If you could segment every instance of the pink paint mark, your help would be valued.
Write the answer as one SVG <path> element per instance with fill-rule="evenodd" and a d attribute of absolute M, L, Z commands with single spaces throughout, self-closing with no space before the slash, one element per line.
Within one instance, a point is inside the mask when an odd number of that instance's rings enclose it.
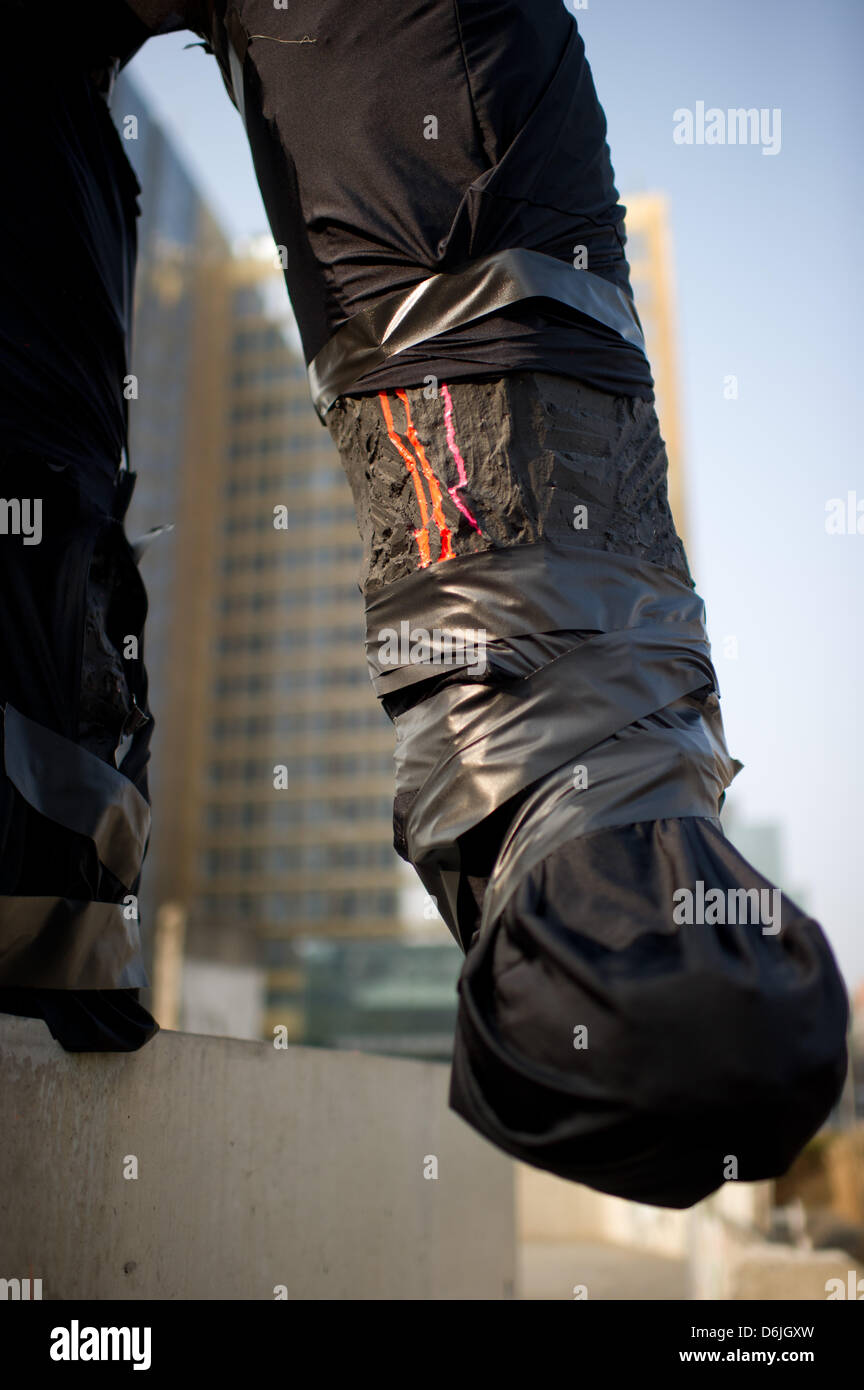
<path fill-rule="evenodd" d="M 480 527 L 458 494 L 459 489 L 468 483 L 465 461 L 456 443 L 452 414 L 452 399 L 447 384 L 442 382 L 440 392 L 444 402 L 444 415 L 446 436 L 448 445 L 457 467 L 458 483 L 448 489 L 448 493 L 456 506 L 478 533 L 482 534 Z"/>

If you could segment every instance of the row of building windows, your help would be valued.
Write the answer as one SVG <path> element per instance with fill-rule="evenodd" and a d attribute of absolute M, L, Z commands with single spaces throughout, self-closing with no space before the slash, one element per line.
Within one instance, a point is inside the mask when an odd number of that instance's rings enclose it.
<path fill-rule="evenodd" d="M 288 454 L 298 451 L 302 452 L 326 450 L 332 455 L 334 446 L 329 433 L 318 428 L 302 433 L 287 433 L 263 436 L 253 435 L 246 439 L 234 440 L 230 446 L 228 456 L 233 460 Z"/>
<path fill-rule="evenodd" d="M 234 335 L 232 346 L 234 352 L 240 354 L 253 352 L 278 351 L 286 347 L 284 335 L 277 327 L 270 325 L 237 331 Z"/>
<path fill-rule="evenodd" d="M 261 696 L 276 693 L 292 693 L 304 691 L 323 691 L 337 687 L 355 687 L 369 684 L 368 673 L 364 664 L 356 666 L 283 670 L 268 672 L 234 672 L 217 677 L 212 688 L 214 696 L 223 698 L 238 696 Z"/>
<path fill-rule="evenodd" d="M 236 534 L 251 531 L 261 532 L 274 530 L 282 532 L 305 529 L 312 525 L 331 525 L 355 521 L 355 512 L 352 504 L 318 506 L 305 510 L 293 510 L 286 508 L 285 512 L 275 513 L 273 507 L 265 507 L 262 511 L 250 514 L 234 514 L 226 517 L 223 528 L 225 534 Z"/>
<path fill-rule="evenodd" d="M 314 606 L 352 600 L 359 607 L 357 587 L 346 584 L 303 587 L 295 589 L 282 589 L 265 591 L 233 592 L 222 597 L 219 608 L 223 614 L 258 612 L 279 608 L 290 611 L 296 609 L 306 610 Z"/>
<path fill-rule="evenodd" d="M 257 386 L 270 386 L 301 375 L 306 375 L 301 368 L 298 372 L 295 364 L 286 358 L 283 362 L 266 361 L 257 365 L 236 369 L 231 378 L 234 389 L 242 389 Z"/>
<path fill-rule="evenodd" d="M 364 868 L 394 868 L 396 864 L 396 853 L 390 844 L 368 844 L 352 842 L 343 844 L 296 844 L 260 847 L 227 847 L 223 849 L 208 849 L 201 856 L 202 871 L 209 877 L 214 877 L 242 873 L 276 873 L 301 870 L 324 871 Z"/>
<path fill-rule="evenodd" d="M 349 642 L 356 644 L 362 639 L 362 625 L 359 620 L 351 625 L 328 627 L 310 627 L 277 631 L 268 630 L 263 632 L 239 632 L 224 634 L 218 639 L 217 650 L 223 654 L 245 652 L 249 653 L 279 650 L 294 650 L 306 648 L 326 649 Z"/>
<path fill-rule="evenodd" d="M 208 779 L 213 785 L 239 781 L 272 781 L 275 790 L 279 790 L 279 780 L 331 776 L 349 776 L 361 774 L 388 774 L 392 769 L 392 752 L 362 750 L 355 752 L 336 752 L 325 754 L 306 754 L 282 758 L 278 763 L 266 758 L 226 759 L 212 762 L 208 769 Z"/>
<path fill-rule="evenodd" d="M 340 546 L 319 547 L 312 551 L 289 549 L 275 549 L 250 553 L 229 554 L 222 556 L 222 573 L 231 574 L 251 570 L 258 572 L 270 569 L 307 569 L 314 565 L 320 567 L 351 562 L 357 564 L 361 557 L 361 547 L 359 541 L 355 544 L 344 544 Z"/>
<path fill-rule="evenodd" d="M 202 912 L 212 920 L 233 922 L 241 921 L 298 923 L 304 921 L 316 922 L 377 917 L 392 918 L 398 910 L 398 895 L 391 890 L 357 890 L 323 892 L 314 889 L 299 893 L 263 894 L 206 894 L 200 900 Z"/>
<path fill-rule="evenodd" d="M 264 826 L 296 826 L 310 824 L 356 823 L 361 820 L 368 821 L 390 822 L 392 815 L 392 798 L 388 796 L 305 798 L 301 800 L 273 800 L 254 802 L 214 803 L 207 806 L 205 818 L 208 829 L 230 829 L 253 828 Z"/>
<path fill-rule="evenodd" d="M 376 703 L 367 709 L 348 709 L 295 711 L 275 714 L 222 717 L 214 720 L 211 725 L 211 736 L 219 741 L 233 738 L 264 737 L 294 734 L 308 734 L 326 732 L 355 732 L 363 730 L 392 730 L 391 722 L 382 707 Z"/>
<path fill-rule="evenodd" d="M 265 312 L 265 305 L 263 295 L 253 286 L 241 286 L 234 290 L 232 298 L 232 313 L 239 318 L 254 316 L 260 318 Z"/>
<path fill-rule="evenodd" d="M 232 424 L 237 424 L 283 417 L 288 414 L 301 413 L 308 417 L 313 408 L 308 397 L 284 393 L 271 397 L 264 397 L 256 401 L 238 403 L 232 408 L 230 416 Z"/>
<path fill-rule="evenodd" d="M 287 490 L 301 489 L 322 491 L 345 482 L 342 468 L 321 463 L 311 470 L 289 471 L 283 468 L 276 472 L 231 477 L 223 488 L 227 497 L 234 497 L 256 493 L 260 495 L 272 495 Z"/>

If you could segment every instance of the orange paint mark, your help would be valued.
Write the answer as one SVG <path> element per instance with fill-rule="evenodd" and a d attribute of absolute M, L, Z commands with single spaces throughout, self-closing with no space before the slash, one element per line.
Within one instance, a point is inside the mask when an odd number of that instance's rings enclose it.
<path fill-rule="evenodd" d="M 431 558 L 428 528 L 429 517 L 426 496 L 418 471 L 416 459 L 407 448 L 396 430 L 387 394 L 383 391 L 378 393 L 389 437 L 403 459 L 412 479 L 420 510 L 423 526 L 413 532 L 420 555 L 420 567 L 425 568 L 430 564 Z"/>
<path fill-rule="evenodd" d="M 432 502 L 433 516 L 441 537 L 441 551 L 439 560 L 444 561 L 454 557 L 451 535 L 443 512 L 441 487 L 427 457 L 412 420 L 409 401 L 406 392 L 398 389 L 395 394 L 402 401 L 406 415 L 408 437 L 415 450 L 420 461 L 424 476 L 428 484 Z"/>

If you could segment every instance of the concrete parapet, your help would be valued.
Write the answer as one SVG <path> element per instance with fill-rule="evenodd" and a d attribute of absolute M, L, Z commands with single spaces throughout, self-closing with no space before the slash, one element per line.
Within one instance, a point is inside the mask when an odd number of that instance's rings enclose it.
<path fill-rule="evenodd" d="M 479 1138 L 447 1108 L 448 1067 L 434 1063 L 165 1032 L 137 1054 L 66 1054 L 41 1022 L 0 1016 L 0 1279 L 41 1278 L 44 1299 L 273 1299 L 280 1285 L 289 1299 L 501 1299 L 515 1295 L 514 1164 Z"/>

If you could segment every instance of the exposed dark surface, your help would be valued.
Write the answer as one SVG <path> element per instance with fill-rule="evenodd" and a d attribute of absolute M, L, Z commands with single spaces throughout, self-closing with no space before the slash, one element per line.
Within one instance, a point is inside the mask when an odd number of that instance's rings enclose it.
<path fill-rule="evenodd" d="M 668 568 L 691 583 L 686 557 L 669 508 L 666 453 L 653 403 L 633 398 L 611 396 L 576 380 L 547 373 L 520 372 L 493 380 L 449 383 L 454 441 L 464 461 L 467 483 L 458 494 L 481 530 L 476 531 L 446 490 L 458 482 L 457 465 L 448 444 L 444 401 L 439 389 L 409 388 L 405 391 L 413 425 L 442 488 L 442 504 L 456 554 L 547 540 L 631 555 Z M 327 415 L 327 424 L 345 465 L 354 496 L 364 549 L 363 584 L 367 591 L 405 576 L 419 566 L 414 531 L 421 521 L 414 485 L 403 456 L 390 438 L 379 394 L 340 398 Z M 405 404 L 390 390 L 388 399 L 396 431 L 407 440 Z M 586 526 L 574 528 L 578 504 L 587 507 Z"/>

